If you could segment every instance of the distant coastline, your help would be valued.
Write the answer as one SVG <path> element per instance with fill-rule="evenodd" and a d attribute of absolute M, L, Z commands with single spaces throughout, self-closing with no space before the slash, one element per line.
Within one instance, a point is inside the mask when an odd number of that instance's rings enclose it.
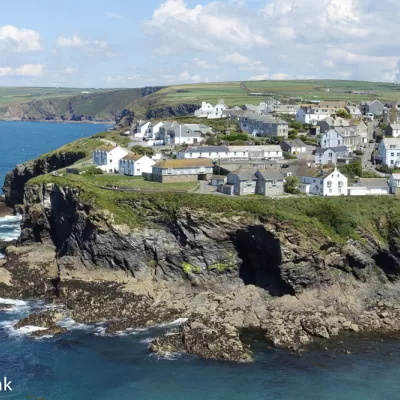
<path fill-rule="evenodd" d="M 87 124 L 106 125 L 114 125 L 117 123 L 114 121 L 79 121 L 51 120 L 36 120 L 16 119 L 0 119 L 0 122 L 28 122 L 49 123 L 53 123 L 74 124 Z"/>

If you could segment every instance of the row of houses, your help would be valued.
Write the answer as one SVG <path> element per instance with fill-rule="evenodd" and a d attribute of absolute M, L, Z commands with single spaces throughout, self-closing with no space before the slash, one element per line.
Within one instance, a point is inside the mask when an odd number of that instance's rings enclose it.
<path fill-rule="evenodd" d="M 132 125 L 131 129 L 131 133 L 134 137 L 154 142 L 154 143 L 166 145 L 176 145 L 200 143 L 204 141 L 204 135 L 212 132 L 211 128 L 203 124 L 180 124 L 176 122 L 161 122 L 153 123 L 149 121 L 140 121 Z"/>
<path fill-rule="evenodd" d="M 261 146 L 195 146 L 189 147 L 177 153 L 177 159 L 191 159 L 206 158 L 214 160 L 228 159 L 235 160 L 274 160 L 283 159 L 283 152 L 280 146 L 276 145 L 265 145 Z"/>
<path fill-rule="evenodd" d="M 247 132 L 253 136 L 258 137 L 276 137 L 278 136 L 286 138 L 288 137 L 289 129 L 288 122 L 279 118 L 268 115 L 260 115 L 251 111 L 247 111 L 238 117 L 241 130 Z"/>

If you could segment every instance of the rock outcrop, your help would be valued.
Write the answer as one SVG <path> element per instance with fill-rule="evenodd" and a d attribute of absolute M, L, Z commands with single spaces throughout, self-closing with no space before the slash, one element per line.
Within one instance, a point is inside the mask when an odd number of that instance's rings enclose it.
<path fill-rule="evenodd" d="M 262 332 L 265 338 L 275 346 L 298 351 L 309 344 L 327 340 L 344 332 L 387 332 L 400 331 L 400 303 L 398 299 L 400 266 L 396 228 L 392 229 L 390 244 L 384 244 L 371 234 L 359 231 L 360 238 L 336 242 L 323 231 L 313 236 L 293 224 L 273 218 L 241 213 L 234 215 L 179 206 L 171 210 L 143 195 L 121 197 L 119 206 L 140 217 L 140 223 L 132 226 L 117 224 L 111 211 L 99 209 L 79 189 L 52 184 L 42 185 L 29 184 L 25 187 L 24 212 L 21 235 L 18 246 L 7 249 L 7 261 L 2 267 L 8 274 L 4 283 L 0 283 L 0 297 L 37 297 L 50 299 L 66 306 L 74 320 L 85 323 L 106 321 L 106 332 L 112 334 L 131 328 L 140 328 L 185 318 L 189 321 L 153 343 L 150 349 L 159 353 L 185 351 L 207 358 L 247 361 L 251 359 L 251 350 L 241 342 L 240 330 Z"/>

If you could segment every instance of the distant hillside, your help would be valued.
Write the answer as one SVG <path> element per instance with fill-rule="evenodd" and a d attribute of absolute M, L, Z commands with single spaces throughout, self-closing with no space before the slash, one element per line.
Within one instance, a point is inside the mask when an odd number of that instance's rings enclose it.
<path fill-rule="evenodd" d="M 72 88 L 69 92 L 65 90 L 52 93 L 42 93 L 33 98 L 30 93 L 25 95 L 22 91 L 18 96 L 2 97 L 4 90 L 0 90 L 0 119 L 13 120 L 37 120 L 60 121 L 114 121 L 119 118 L 124 109 L 131 109 L 135 101 L 160 89 L 161 88 L 145 88 L 141 89 L 132 89 L 98 90 L 93 91 L 80 89 L 79 95 Z M 28 88 L 26 88 L 27 93 L 32 91 Z"/>
<path fill-rule="evenodd" d="M 378 99 L 382 101 L 397 101 L 400 97 L 400 84 L 353 81 L 321 80 L 297 80 L 295 81 L 265 81 L 209 83 L 160 87 L 148 87 L 140 89 L 124 89 L 104 90 L 53 88 L 0 88 L 0 119 L 70 121 L 119 121 L 123 127 L 129 125 L 134 118 L 145 118 L 154 119 L 192 115 L 194 111 L 204 100 L 215 104 L 222 98 L 228 106 L 243 105 L 249 103 L 257 104 L 264 99 L 275 98 L 285 102 L 315 100 L 350 100 L 356 103 L 365 100 Z"/>

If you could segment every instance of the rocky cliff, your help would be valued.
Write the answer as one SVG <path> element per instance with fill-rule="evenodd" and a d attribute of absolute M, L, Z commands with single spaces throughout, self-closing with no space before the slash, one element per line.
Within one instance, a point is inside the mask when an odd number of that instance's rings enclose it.
<path fill-rule="evenodd" d="M 240 331 L 251 330 L 262 332 L 267 340 L 277 346 L 299 351 L 309 343 L 337 336 L 343 331 L 392 332 L 400 329 L 400 304 L 398 299 L 400 266 L 398 228 L 392 226 L 390 232 L 391 240 L 386 244 L 368 232 L 359 232 L 357 238 L 337 241 L 325 231 L 299 229 L 293 222 L 247 212 L 244 201 L 243 211 L 234 214 L 220 210 L 213 211 L 187 207 L 182 203 L 171 208 L 150 195 L 123 196 L 117 200 L 120 208 L 139 219 L 137 224 L 117 224 L 114 213 L 98 206 L 92 197 L 82 189 L 53 184 L 28 184 L 25 189 L 24 207 L 25 213 L 19 247 L 7 249 L 8 258 L 0 272 L 0 296 L 37 296 L 55 299 L 63 304 L 74 319 L 87 323 L 108 320 L 106 332 L 113 333 L 130 328 L 147 326 L 183 317 L 189 320 L 171 333 L 156 340 L 150 348 L 157 352 L 186 351 L 203 357 L 247 361 L 251 360 L 251 349 L 241 341 Z"/>
<path fill-rule="evenodd" d="M 62 168 L 68 167 L 86 156 L 86 154 L 82 152 L 68 152 L 64 153 L 54 153 L 48 156 L 44 156 L 28 162 L 24 164 L 17 165 L 15 169 L 7 174 L 5 178 L 3 189 L 6 204 L 11 207 L 22 204 L 24 199 L 24 186 L 30 179 Z"/>

